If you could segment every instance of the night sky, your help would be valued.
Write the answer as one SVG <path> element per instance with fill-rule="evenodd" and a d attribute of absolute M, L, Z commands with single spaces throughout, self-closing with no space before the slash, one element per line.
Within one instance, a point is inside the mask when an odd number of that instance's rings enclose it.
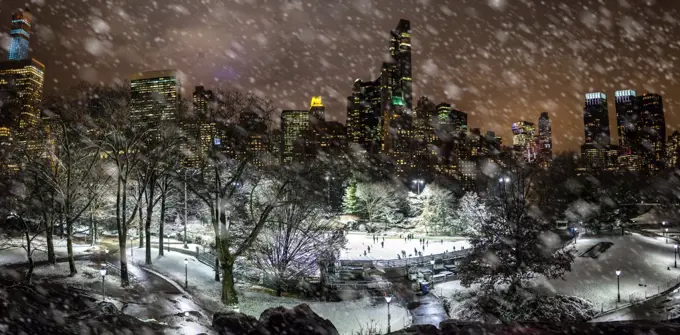
<path fill-rule="evenodd" d="M 613 94 L 618 88 L 663 94 L 669 132 L 680 127 L 680 94 L 678 60 L 680 56 L 680 0 L 664 0 L 537 1 L 531 0 L 350 0 L 346 1 L 182 0 L 35 0 L 29 1 L 1 0 L 0 5 L 0 57 L 6 59 L 11 12 L 18 8 L 29 5 L 34 14 L 34 36 L 31 43 L 33 56 L 46 63 L 46 91 L 59 91 L 82 80 L 106 84 L 124 81 L 135 71 L 174 68 L 182 71 L 185 94 L 190 96 L 194 85 L 243 89 L 268 96 L 282 109 L 306 109 L 311 95 L 323 95 L 331 119 L 344 122 L 347 97 L 356 78 L 371 80 L 378 76 L 381 62 L 387 58 L 389 31 L 396 26 L 400 18 L 411 20 L 413 39 L 413 70 L 415 98 L 424 94 L 437 102 L 448 102 L 468 113 L 470 126 L 495 131 L 503 137 L 506 144 L 511 143 L 510 123 L 524 119 L 535 122 L 541 112 L 548 111 L 553 121 L 553 139 L 556 150 L 576 150 L 583 137 L 582 111 L 584 94 L 589 91 L 605 91 L 610 98 L 610 121 L 614 130 Z"/>

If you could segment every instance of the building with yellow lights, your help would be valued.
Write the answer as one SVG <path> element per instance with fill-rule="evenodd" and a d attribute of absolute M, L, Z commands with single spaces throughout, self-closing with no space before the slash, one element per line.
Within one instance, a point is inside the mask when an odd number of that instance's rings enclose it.
<path fill-rule="evenodd" d="M 173 121 L 177 119 L 179 106 L 181 87 L 176 70 L 163 70 L 157 71 L 142 72 L 132 75 L 130 79 L 131 95 L 131 120 L 141 127 L 147 127 L 150 129 L 157 126 L 162 122 L 167 121 Z"/>

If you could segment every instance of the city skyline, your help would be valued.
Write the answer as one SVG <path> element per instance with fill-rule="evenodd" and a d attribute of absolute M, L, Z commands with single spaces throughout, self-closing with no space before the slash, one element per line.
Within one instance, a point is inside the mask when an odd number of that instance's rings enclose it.
<path fill-rule="evenodd" d="M 211 89 L 226 83 L 235 88 L 260 91 L 273 99 L 280 109 L 303 109 L 311 96 L 323 96 L 328 119 L 345 122 L 346 100 L 355 79 L 369 80 L 378 75 L 382 57 L 387 55 L 389 32 L 400 18 L 411 20 L 413 35 L 413 81 L 414 100 L 425 94 L 436 103 L 446 102 L 469 114 L 470 125 L 493 131 L 507 140 L 511 138 L 511 124 L 517 120 L 534 120 L 543 112 L 548 112 L 553 124 L 553 146 L 555 151 L 574 150 L 583 142 L 583 97 L 585 93 L 601 91 L 612 97 L 615 91 L 629 89 L 663 95 L 669 135 L 678 126 L 678 119 L 674 113 L 680 91 L 674 78 L 676 74 L 670 63 L 679 55 L 671 37 L 679 27 L 670 17 L 679 7 L 668 1 L 656 1 L 653 5 L 616 3 L 582 9 L 589 1 L 557 2 L 543 5 L 500 1 L 427 7 L 420 2 L 402 1 L 389 8 L 371 1 L 344 6 L 334 6 L 325 12 L 318 3 L 307 6 L 261 5 L 258 9 L 270 11 L 273 17 L 266 21 L 256 18 L 252 5 L 206 6 L 186 3 L 153 9 L 135 0 L 119 7 L 100 8 L 96 13 L 63 1 L 64 11 L 72 13 L 86 28 L 77 35 L 69 34 L 65 29 L 79 21 L 65 20 L 49 6 L 34 5 L 31 9 L 34 15 L 31 56 L 47 61 L 45 89 L 50 92 L 84 79 L 93 82 L 123 82 L 134 72 L 176 67 L 188 77 L 182 82 L 186 89 L 201 84 Z M 18 0 L 0 4 L 0 14 L 9 20 L 0 20 L 0 31 L 9 31 L 11 13 L 24 4 Z M 541 10 L 555 13 L 529 21 L 528 14 Z M 596 55 L 588 50 L 596 41 L 604 46 Z M 609 105 L 610 124 L 616 125 L 614 105 Z M 200 20 L 175 20 L 193 14 Z M 141 37 L 130 39 L 133 27 Z M 615 130 L 611 132 L 612 144 L 618 137 Z M 7 49 L 3 46 L 0 57 L 6 58 Z M 656 39 L 644 38 L 653 31 Z M 539 30 L 546 36 L 532 37 Z M 184 89 L 183 96 L 190 97 L 192 93 Z"/>

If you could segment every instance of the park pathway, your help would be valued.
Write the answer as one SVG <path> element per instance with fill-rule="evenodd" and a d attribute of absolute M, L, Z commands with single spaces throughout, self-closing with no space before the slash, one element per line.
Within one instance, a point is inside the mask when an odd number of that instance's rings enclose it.
<path fill-rule="evenodd" d="M 416 294 L 411 287 L 411 283 L 408 279 L 401 275 L 394 269 L 386 269 L 385 274 L 388 280 L 392 283 L 395 297 L 400 301 L 404 302 L 412 318 L 412 325 L 418 325 L 429 324 L 439 328 L 439 323 L 449 318 L 442 304 L 436 296 L 431 293 L 424 295 Z"/>

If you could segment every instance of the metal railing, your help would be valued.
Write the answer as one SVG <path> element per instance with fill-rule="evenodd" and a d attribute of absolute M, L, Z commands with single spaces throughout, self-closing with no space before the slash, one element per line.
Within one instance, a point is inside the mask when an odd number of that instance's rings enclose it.
<path fill-rule="evenodd" d="M 107 275 L 114 275 L 120 277 L 121 275 L 121 271 L 120 267 L 112 263 L 108 262 L 106 262 Z M 128 279 L 131 281 L 137 278 L 135 276 L 128 268 L 127 274 L 128 272 Z"/>
<path fill-rule="evenodd" d="M 665 293 L 676 286 L 680 284 L 680 275 L 674 279 L 665 282 L 660 285 L 646 286 L 640 290 L 627 295 L 621 295 L 621 302 L 615 301 L 607 303 L 600 303 L 599 309 L 599 313 L 593 319 L 602 316 L 616 310 L 638 304 L 659 296 Z"/>
<path fill-rule="evenodd" d="M 349 289 L 355 290 L 368 289 L 375 289 L 384 290 L 389 289 L 392 285 L 392 283 L 387 281 L 331 281 L 328 283 L 328 287 L 340 290 Z"/>
<path fill-rule="evenodd" d="M 438 254 L 421 256 L 417 257 L 409 257 L 400 259 L 382 260 L 376 260 L 372 261 L 375 267 L 390 268 L 407 267 L 411 266 L 424 265 L 429 265 L 431 260 L 453 260 L 463 258 L 469 254 L 473 250 L 470 248 L 461 250 L 449 252 Z"/>
<path fill-rule="evenodd" d="M 214 270 L 216 265 L 217 256 L 209 252 L 199 252 L 198 247 L 197 250 L 196 257 L 198 261 L 208 266 Z"/>

